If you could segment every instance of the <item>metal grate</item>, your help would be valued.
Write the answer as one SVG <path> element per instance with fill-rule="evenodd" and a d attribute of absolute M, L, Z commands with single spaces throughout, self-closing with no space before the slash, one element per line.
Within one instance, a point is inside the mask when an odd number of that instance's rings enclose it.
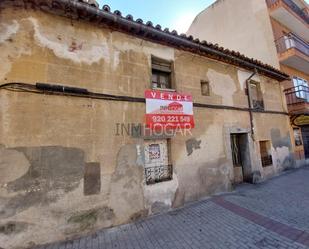
<path fill-rule="evenodd" d="M 272 157 L 271 155 L 266 155 L 268 156 L 262 156 L 261 159 L 263 168 L 264 167 L 265 167 L 269 166 L 273 164 Z"/>
<path fill-rule="evenodd" d="M 145 170 L 146 183 L 147 185 L 154 184 L 160 182 L 171 180 L 172 180 L 173 170 L 173 169 L 172 165 L 161 165 L 163 166 L 146 167 Z"/>
<path fill-rule="evenodd" d="M 231 146 L 232 154 L 233 164 L 236 168 L 237 167 L 241 166 L 242 162 L 241 161 L 241 155 L 239 141 L 239 136 L 236 134 L 231 134 Z"/>

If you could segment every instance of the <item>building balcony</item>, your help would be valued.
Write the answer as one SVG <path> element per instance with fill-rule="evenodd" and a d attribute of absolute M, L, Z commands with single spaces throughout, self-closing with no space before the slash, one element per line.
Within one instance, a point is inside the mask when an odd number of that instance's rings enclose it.
<path fill-rule="evenodd" d="M 309 71 L 309 44 L 301 39 L 297 36 L 291 33 L 289 34 L 284 36 L 280 38 L 276 41 L 276 45 L 279 56 L 279 61 L 283 64 L 296 69 L 303 72 L 307 74 Z"/>
<path fill-rule="evenodd" d="M 305 114 L 309 114 L 309 87 L 307 86 L 298 86 L 290 88 L 289 88 L 284 91 L 285 93 L 289 113 L 293 115 Z"/>
<path fill-rule="evenodd" d="M 302 9 L 295 3 L 291 0 L 266 0 L 267 4 L 270 14 L 270 16 L 285 26 L 294 33 L 301 37 L 307 41 L 309 41 L 309 17 L 307 9 Z"/>

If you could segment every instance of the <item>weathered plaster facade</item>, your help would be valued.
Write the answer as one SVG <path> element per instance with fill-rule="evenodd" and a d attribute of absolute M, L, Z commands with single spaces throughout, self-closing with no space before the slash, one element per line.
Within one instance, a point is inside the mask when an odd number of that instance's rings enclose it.
<path fill-rule="evenodd" d="M 278 21 L 272 14 L 272 8 L 275 9 L 282 1 L 252 0 L 236 0 L 232 1 L 226 0 L 217 0 L 210 6 L 197 15 L 195 19 L 186 33 L 202 39 L 206 39 L 212 42 L 241 52 L 251 57 L 259 59 L 280 69 L 291 77 L 299 77 L 309 82 L 309 77 L 308 73 L 301 69 L 308 59 L 307 55 L 300 51 L 297 55 L 304 58 L 299 64 L 291 64 L 284 61 L 288 58 L 295 56 L 294 48 L 287 47 L 285 52 L 277 49 L 284 47 L 285 43 L 282 39 L 290 33 L 295 34 L 303 40 L 304 48 L 307 49 L 308 45 L 308 22 L 306 22 L 287 5 L 286 11 L 304 24 L 297 23 L 288 27 Z M 290 135 L 292 140 L 292 146 L 298 166 L 302 166 L 308 162 L 305 157 L 305 152 L 304 147 L 309 150 L 308 146 L 303 143 L 296 145 L 294 135 L 293 128 L 302 128 L 292 124 L 295 112 L 307 114 L 308 103 L 303 103 L 303 105 L 289 106 L 289 113 L 291 117 Z M 308 5 L 305 1 L 289 1 L 301 10 L 300 12 L 308 13 Z M 290 89 L 295 86 L 292 80 L 287 80 L 281 83 L 283 89 Z M 300 26 L 304 26 L 304 32 L 299 32 Z M 308 135 L 303 133 L 303 142 Z M 289 16 L 285 13 L 285 17 L 281 17 L 281 21 Z M 294 93 L 288 95 L 288 98 L 292 98 Z M 272 7 L 267 5 L 273 5 Z"/>
<path fill-rule="evenodd" d="M 0 248 L 22 248 L 72 237 L 88 233 L 97 229 L 129 222 L 151 214 L 167 210 L 215 193 L 231 190 L 235 181 L 230 142 L 230 133 L 244 133 L 248 142 L 248 165 L 251 176 L 258 171 L 263 180 L 291 166 L 293 161 L 289 135 L 289 117 L 283 113 L 286 109 L 278 81 L 257 74 L 254 79 L 261 84 L 266 110 L 279 113 L 253 113 L 255 135 L 251 136 L 249 111 L 214 108 L 194 107 L 196 128 L 192 129 L 192 136 L 172 136 L 170 158 L 174 171 L 172 180 L 152 185 L 145 185 L 144 168 L 144 139 L 124 134 L 119 137 L 116 133 L 116 123 L 144 123 L 145 103 L 124 102 L 35 93 L 0 89 Z M 145 89 L 150 88 L 151 72 L 151 55 L 174 62 L 174 83 L 176 91 L 191 93 L 196 103 L 244 108 L 248 107 L 245 82 L 252 72 L 188 52 L 150 42 L 122 33 L 80 21 L 76 21 L 38 11 L 6 8 L 0 14 L 0 84 L 11 82 L 33 83 L 40 82 L 86 88 L 90 91 L 124 96 L 143 97 Z M 269 140 L 272 144 L 273 166 L 262 168 L 259 153 L 259 140 Z M 210 96 L 201 96 L 200 80 L 209 80 L 211 89 Z"/>
<path fill-rule="evenodd" d="M 202 39 L 206 39 L 213 43 L 217 43 L 222 46 L 241 52 L 248 56 L 258 59 L 275 67 L 279 68 L 276 49 L 274 45 L 273 33 L 268 11 L 265 0 L 235 0 L 231 1 L 227 0 L 218 0 L 197 15 L 187 32 L 189 34 Z"/>

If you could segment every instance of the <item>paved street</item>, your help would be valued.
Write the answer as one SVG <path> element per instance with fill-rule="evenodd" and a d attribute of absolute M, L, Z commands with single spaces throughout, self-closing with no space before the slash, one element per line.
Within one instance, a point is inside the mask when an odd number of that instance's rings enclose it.
<path fill-rule="evenodd" d="M 102 248 L 132 249 L 175 248 L 183 249 L 192 248 L 197 249 L 216 248 L 283 248 L 309 248 L 309 167 L 290 172 L 258 185 L 245 184 L 238 187 L 235 192 L 194 203 L 180 209 L 164 214 L 152 217 L 136 223 L 110 229 L 99 231 L 91 236 L 72 241 L 41 247 L 51 249 L 65 249 L 86 248 L 93 249 Z"/>

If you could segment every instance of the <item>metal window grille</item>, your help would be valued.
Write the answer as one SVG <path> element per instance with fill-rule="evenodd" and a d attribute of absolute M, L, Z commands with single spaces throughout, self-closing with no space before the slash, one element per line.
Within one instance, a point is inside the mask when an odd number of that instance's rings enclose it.
<path fill-rule="evenodd" d="M 173 169 L 172 165 L 162 165 L 158 166 L 150 167 L 145 168 L 145 172 L 146 182 L 147 185 L 154 184 L 160 182 L 172 180 L 173 173 Z"/>
<path fill-rule="evenodd" d="M 232 153 L 233 165 L 236 167 L 241 166 L 241 155 L 239 141 L 239 136 L 238 138 L 237 134 L 232 134 L 231 137 L 231 145 Z"/>
<path fill-rule="evenodd" d="M 269 166 L 273 164 L 272 157 L 271 155 L 266 155 L 268 156 L 262 156 L 261 159 L 263 168 L 264 167 L 265 167 Z"/>

